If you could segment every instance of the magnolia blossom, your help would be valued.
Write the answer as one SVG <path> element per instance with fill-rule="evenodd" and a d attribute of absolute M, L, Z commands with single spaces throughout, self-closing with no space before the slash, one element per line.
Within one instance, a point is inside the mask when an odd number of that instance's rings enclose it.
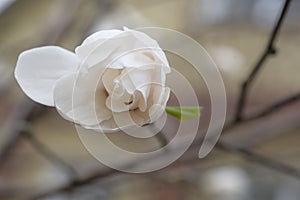
<path fill-rule="evenodd" d="M 74 53 L 62 48 L 55 46 L 48 46 L 31 49 L 21 53 L 18 59 L 15 71 L 15 77 L 24 92 L 33 100 L 39 103 L 49 106 L 55 106 L 58 112 L 66 119 L 76 123 L 86 128 L 93 129 L 113 130 L 120 127 L 136 125 L 140 126 L 155 121 L 163 114 L 167 101 L 169 97 L 170 89 L 165 86 L 166 78 L 166 74 L 170 72 L 170 68 L 168 62 L 164 53 L 157 42 L 142 32 L 126 29 L 122 30 L 107 30 L 96 32 L 85 39 L 81 45 L 76 48 Z"/>

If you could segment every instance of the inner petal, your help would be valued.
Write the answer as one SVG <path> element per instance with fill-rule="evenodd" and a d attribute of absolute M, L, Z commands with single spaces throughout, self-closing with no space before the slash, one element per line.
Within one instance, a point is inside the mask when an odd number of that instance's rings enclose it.
<path fill-rule="evenodd" d="M 118 69 L 106 68 L 102 76 L 102 81 L 105 88 L 108 94 L 113 94 L 111 93 L 116 92 L 114 90 L 117 85 L 118 87 L 116 80 L 116 78 L 120 75 L 121 71 L 122 70 Z"/>
<path fill-rule="evenodd" d="M 127 92 L 125 92 L 122 96 L 111 94 L 110 94 L 106 100 L 106 105 L 111 111 L 116 112 L 122 112 L 130 110 L 134 104 L 134 103 L 136 100 L 135 95 Z"/>

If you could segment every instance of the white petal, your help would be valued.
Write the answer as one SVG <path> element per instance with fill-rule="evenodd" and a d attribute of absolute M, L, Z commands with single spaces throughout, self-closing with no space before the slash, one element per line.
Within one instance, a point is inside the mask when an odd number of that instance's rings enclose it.
<path fill-rule="evenodd" d="M 150 53 L 155 55 L 154 57 L 156 62 L 163 64 L 163 67 L 165 71 L 165 73 L 170 73 L 170 69 L 168 61 L 165 54 L 160 47 L 156 40 L 153 39 L 146 34 L 142 32 L 133 30 L 126 28 L 126 30 L 131 32 L 134 36 L 135 37 L 145 45 L 143 46 L 150 47 L 152 51 L 147 51 L 146 55 Z M 151 56 L 150 54 L 149 56 Z"/>
<path fill-rule="evenodd" d="M 134 97 L 130 94 L 126 92 L 123 96 L 118 96 L 113 94 L 109 96 L 106 100 L 106 106 L 113 112 L 119 112 L 128 111 L 130 109 L 131 105 L 125 103 L 132 101 Z"/>
<path fill-rule="evenodd" d="M 78 76 L 75 74 L 65 77 L 59 80 L 56 85 L 54 91 L 55 105 L 60 114 L 66 119 L 72 121 L 81 125 L 87 125 L 87 126 L 99 124 L 101 121 L 109 119 L 111 116 L 111 111 L 106 108 L 105 103 L 105 99 L 108 97 L 103 86 L 97 84 L 97 76 L 93 72 L 88 74 L 79 74 Z"/>
<path fill-rule="evenodd" d="M 156 81 L 158 80 L 154 80 L 156 71 L 154 67 L 150 68 L 147 67 L 144 71 L 143 68 L 130 68 L 123 70 L 123 73 L 122 73 L 120 78 L 123 86 L 128 92 L 132 94 L 136 91 L 139 91 L 141 95 L 141 98 L 139 98 L 139 106 L 140 110 L 144 112 L 146 110 L 147 106 L 147 100 L 149 95 L 150 89 L 153 84 L 159 84 L 161 83 Z"/>
<path fill-rule="evenodd" d="M 96 46 L 85 59 L 85 63 L 89 68 L 95 66 L 99 64 L 104 67 L 116 68 L 119 69 L 123 68 L 124 63 L 130 65 L 137 65 L 132 62 L 131 63 L 132 55 L 127 56 L 125 55 L 130 54 L 133 52 L 139 52 L 142 54 L 138 56 L 133 54 L 135 62 L 141 62 L 141 56 L 146 64 L 150 61 L 154 63 L 159 64 L 164 68 L 165 73 L 170 73 L 170 68 L 168 62 L 164 53 L 159 46 L 156 41 L 152 39 L 144 33 L 136 31 L 126 30 L 119 34 L 117 34 L 113 37 L 104 41 Z"/>
<path fill-rule="evenodd" d="M 169 99 L 170 93 L 170 88 L 166 87 L 157 86 L 153 86 L 150 96 L 153 98 L 149 100 L 152 104 L 152 105 L 149 109 L 149 114 L 152 122 L 157 120 L 163 113 L 161 111 L 163 110 L 164 112 L 167 103 Z"/>
<path fill-rule="evenodd" d="M 156 121 L 164 114 L 165 110 L 165 108 L 159 104 L 155 104 L 151 106 L 149 110 L 149 114 L 151 121 L 151 122 L 155 122 Z"/>
<path fill-rule="evenodd" d="M 113 37 L 118 34 L 122 33 L 123 31 L 115 29 L 111 29 L 113 30 L 102 30 L 94 33 L 89 36 L 83 41 L 82 45 L 87 45 L 100 40 L 105 40 Z"/>
<path fill-rule="evenodd" d="M 153 100 L 154 104 L 159 104 L 163 106 L 166 106 L 166 104 L 169 98 L 170 92 L 170 88 L 166 87 L 156 86 L 153 88 L 153 94 L 152 92 L 151 96 Z"/>
<path fill-rule="evenodd" d="M 123 86 L 129 93 L 133 94 L 135 90 L 138 90 L 142 92 L 146 92 L 144 94 L 147 99 L 148 94 L 148 91 L 144 91 L 147 86 L 150 87 L 152 83 L 152 77 L 153 73 L 151 69 L 149 70 L 143 70 L 139 68 L 128 68 L 124 70 L 123 70 L 120 76 L 120 81 L 121 81 Z"/>
<path fill-rule="evenodd" d="M 79 66 L 79 61 L 75 54 L 69 51 L 59 47 L 53 46 L 47 46 L 45 47 L 36 48 L 25 51 L 21 53 L 16 64 L 15 75 L 17 81 L 26 95 L 28 95 L 30 98 L 39 103 L 50 106 L 54 106 L 53 95 L 53 89 L 56 81 L 66 75 L 73 73 L 77 71 Z"/>
<path fill-rule="evenodd" d="M 89 55 L 97 46 L 106 40 L 113 37 L 118 34 L 122 33 L 124 31 L 118 30 L 102 30 L 104 31 L 99 31 L 89 36 L 84 40 L 82 44 L 75 49 L 76 55 L 82 59 L 83 59 Z"/>
<path fill-rule="evenodd" d="M 127 112 L 123 112 L 113 113 L 113 117 L 111 119 L 103 121 L 100 125 L 102 129 L 107 131 L 109 130 L 113 130 L 117 129 L 121 127 L 125 127 L 136 126 L 136 125 L 141 126 L 148 123 L 153 122 L 159 119 L 164 113 L 165 108 L 170 94 L 170 89 L 166 87 L 157 86 L 153 86 L 151 95 L 154 95 L 149 100 L 148 105 L 149 105 L 146 111 L 144 112 L 138 109 L 132 110 Z"/>
<path fill-rule="evenodd" d="M 155 64 L 155 59 L 149 55 L 148 56 L 148 51 L 140 50 L 142 51 L 137 50 L 137 52 L 130 52 L 126 53 L 116 60 L 117 61 L 112 64 L 115 67 L 125 68 L 132 67 L 140 67 L 146 65 Z"/>
<path fill-rule="evenodd" d="M 117 69 L 106 68 L 103 74 L 102 79 L 103 84 L 107 92 L 110 94 L 114 91 L 114 94 L 115 93 L 117 92 L 115 91 L 114 90 L 115 85 L 115 81 L 114 81 L 116 77 L 120 75 L 120 71 L 121 70 Z"/>
<path fill-rule="evenodd" d="M 132 111 L 117 113 L 113 113 L 113 117 L 100 123 L 100 127 L 104 130 L 112 130 L 122 128 L 128 128 L 132 126 L 141 126 L 150 122 L 149 112 L 141 112 L 141 111 L 137 109 L 133 111 Z"/>

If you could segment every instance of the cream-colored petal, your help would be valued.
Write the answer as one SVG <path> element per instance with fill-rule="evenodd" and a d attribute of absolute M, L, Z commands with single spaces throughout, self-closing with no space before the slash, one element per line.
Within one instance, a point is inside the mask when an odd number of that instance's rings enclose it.
<path fill-rule="evenodd" d="M 117 34 L 113 37 L 105 40 L 96 44 L 95 46 L 91 47 L 86 47 L 86 48 L 85 52 L 80 52 L 82 48 L 80 47 L 76 48 L 76 53 L 80 58 L 84 58 L 85 62 L 83 63 L 90 68 L 93 67 L 97 66 L 99 64 L 103 67 L 118 68 L 111 65 L 115 60 L 116 59 L 121 55 L 132 48 L 133 44 L 137 41 L 133 38 L 131 34 L 123 32 L 122 32 L 118 34 Z"/>
<path fill-rule="evenodd" d="M 74 53 L 59 47 L 53 46 L 48 46 L 44 47 L 36 48 L 25 51 L 21 53 L 16 64 L 15 75 L 17 81 L 26 95 L 27 95 L 32 99 L 37 102 L 49 106 L 54 106 L 53 91 L 55 82 L 64 76 L 70 74 L 74 73 L 78 70 L 80 61 L 79 60 Z"/>
<path fill-rule="evenodd" d="M 130 93 L 134 93 L 135 90 L 140 90 L 138 91 L 144 92 L 145 97 L 147 97 L 148 93 L 147 89 L 145 92 L 145 89 L 151 86 L 152 82 L 152 70 L 142 70 L 139 68 L 127 68 L 123 70 L 122 73 L 119 78 L 124 88 Z"/>
<path fill-rule="evenodd" d="M 100 123 L 101 121 L 109 119 L 111 116 L 111 112 L 105 105 L 105 99 L 108 97 L 103 86 L 97 84 L 97 76 L 92 73 L 88 74 L 80 74 L 77 76 L 76 74 L 65 77 L 59 80 L 56 85 L 54 91 L 55 105 L 60 114 L 62 114 L 65 118 L 82 125 L 95 125 Z"/>
<path fill-rule="evenodd" d="M 145 34 L 141 32 L 136 31 L 126 30 L 119 34 L 117 34 L 113 37 L 108 39 L 101 43 L 95 48 L 92 51 L 85 59 L 85 64 L 89 67 L 94 67 L 98 64 L 102 64 L 100 66 L 120 69 L 124 67 L 124 63 L 127 63 L 129 65 L 136 65 L 130 61 L 132 59 L 132 55 L 127 56 L 125 55 L 130 54 L 133 52 L 142 52 L 138 55 L 133 54 L 134 60 L 140 62 L 141 58 L 145 60 L 151 61 L 162 66 L 166 74 L 170 72 L 170 68 L 167 60 L 164 53 L 160 48 L 156 41 L 155 41 Z"/>
<path fill-rule="evenodd" d="M 106 100 L 106 106 L 113 112 L 119 112 L 128 111 L 130 109 L 131 105 L 130 105 L 132 102 L 134 98 L 134 96 L 126 92 L 125 92 L 123 96 L 118 96 L 113 94 L 109 95 L 109 96 Z"/>
<path fill-rule="evenodd" d="M 155 60 L 151 57 L 144 53 L 148 51 L 142 49 L 142 50 L 137 49 L 136 51 L 123 52 L 125 53 L 117 59 L 111 65 L 115 67 L 123 68 L 134 67 L 138 68 L 139 67 L 152 64 L 154 63 L 155 65 Z"/>
<path fill-rule="evenodd" d="M 122 33 L 122 31 L 120 30 L 102 30 L 104 31 L 99 31 L 87 37 L 80 46 L 78 46 L 75 50 L 77 56 L 82 59 L 86 58 L 97 46 L 106 40 L 115 36 L 118 34 Z"/>
<path fill-rule="evenodd" d="M 103 84 L 107 92 L 110 94 L 113 92 L 116 84 L 115 79 L 119 76 L 121 72 L 120 69 L 118 69 L 106 68 L 103 74 L 102 79 Z M 116 90 L 115 93 L 117 92 Z"/>
<path fill-rule="evenodd" d="M 162 110 L 164 111 L 166 106 L 169 99 L 170 93 L 170 88 L 156 85 L 157 86 L 153 86 L 151 90 L 152 90 L 150 95 L 151 99 L 149 99 L 149 103 L 151 103 L 151 107 L 148 109 L 150 109 L 149 114 L 152 122 L 158 119 L 163 113 L 161 112 Z"/>
<path fill-rule="evenodd" d="M 168 61 L 165 54 L 161 48 L 160 47 L 156 40 L 153 39 L 146 34 L 140 31 L 133 30 L 126 28 L 125 30 L 132 33 L 131 34 L 146 47 L 150 47 L 151 49 L 151 54 L 155 54 L 154 55 L 154 58 L 157 63 L 161 63 L 163 66 L 165 73 L 170 73 L 171 70 L 170 69 Z M 153 55 L 148 55 L 152 57 Z M 150 53 L 145 53 L 148 54 Z"/>
<path fill-rule="evenodd" d="M 113 118 L 110 119 L 106 121 L 104 121 L 99 125 L 105 129 L 124 128 L 128 128 L 134 126 L 141 126 L 146 124 L 150 122 L 149 112 L 141 112 L 140 110 L 136 109 L 136 110 L 124 112 L 117 113 L 113 113 Z"/>

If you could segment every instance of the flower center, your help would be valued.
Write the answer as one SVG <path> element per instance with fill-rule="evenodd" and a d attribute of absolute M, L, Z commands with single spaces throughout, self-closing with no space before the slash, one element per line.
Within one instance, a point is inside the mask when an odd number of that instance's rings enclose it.
<path fill-rule="evenodd" d="M 133 95 L 131 95 L 128 102 L 124 102 L 125 105 L 129 105 L 133 103 Z"/>

